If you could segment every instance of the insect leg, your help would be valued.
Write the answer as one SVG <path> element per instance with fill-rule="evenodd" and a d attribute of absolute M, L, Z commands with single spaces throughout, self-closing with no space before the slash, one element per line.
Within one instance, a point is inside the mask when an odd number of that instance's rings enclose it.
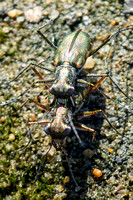
<path fill-rule="evenodd" d="M 75 127 L 80 129 L 83 130 L 93 133 L 93 140 L 95 140 L 96 131 L 95 133 L 94 129 L 92 129 L 88 127 L 83 124 L 79 123 L 75 122 L 77 123 L 74 123 Z"/>
<path fill-rule="evenodd" d="M 116 32 L 113 33 L 106 39 L 105 40 L 101 45 L 94 50 L 89 54 L 89 57 L 93 55 L 99 51 L 99 49 L 100 49 L 107 43 L 115 36 L 119 34 L 120 32 L 128 30 L 133 29 L 133 27 L 129 27 L 125 28 L 117 29 Z"/>
<path fill-rule="evenodd" d="M 33 130 L 43 118 L 45 116 L 45 112 L 43 115 L 43 116 L 40 117 L 37 121 L 27 133 L 25 137 L 24 138 L 25 141 L 25 138 L 29 136 L 30 134 L 31 136 L 31 133 Z"/>
<path fill-rule="evenodd" d="M 38 176 L 43 165 L 45 161 L 50 150 L 53 144 L 51 144 L 47 152 L 47 153 L 42 156 L 42 161 L 38 169 L 37 173 L 35 177 L 34 184 L 36 183 Z"/>
<path fill-rule="evenodd" d="M 78 186 L 76 179 L 75 181 L 75 178 L 73 172 L 70 165 L 69 160 L 65 151 L 63 147 L 62 150 L 66 157 L 66 159 L 69 169 L 71 176 L 77 188 L 76 189 L 76 190 L 80 190 L 79 184 Z"/>
<path fill-rule="evenodd" d="M 96 89 L 97 89 L 97 88 L 102 81 L 107 77 L 106 76 L 102 77 L 99 81 L 97 81 L 95 85 L 91 84 L 94 86 L 90 89 L 90 87 L 86 88 L 85 91 L 85 93 L 83 95 L 84 98 L 86 98 L 88 94 L 89 94 Z M 75 116 L 79 111 L 82 107 L 83 106 L 86 99 L 84 99 L 81 104 L 78 108 L 78 109 L 74 111 L 73 116 Z M 89 85 L 90 86 L 90 83 L 88 83 Z"/>
<path fill-rule="evenodd" d="M 119 103 L 119 101 L 117 101 L 108 96 L 101 90 L 97 87 L 96 90 L 97 90 L 106 98 L 111 100 L 116 103 Z M 82 79 L 78 79 L 77 82 L 79 85 L 77 86 L 80 86 L 80 83 L 92 86 L 93 86 L 95 85 L 91 83 Z M 83 93 L 83 97 L 85 98 L 88 94 L 88 92 L 86 95 L 87 89 L 85 89 Z"/>
<path fill-rule="evenodd" d="M 50 46 L 56 50 L 58 48 L 46 37 L 40 30 L 50 23 L 51 23 L 52 20 L 49 21 L 49 22 L 45 24 L 37 30 L 38 34 L 40 34 L 43 38 Z"/>
<path fill-rule="evenodd" d="M 29 98 L 30 99 L 28 99 L 18 108 L 20 109 L 26 104 L 31 101 L 32 102 L 34 103 L 41 108 L 46 111 L 48 111 L 48 110 L 45 106 L 41 104 L 36 101 Z"/>
<path fill-rule="evenodd" d="M 128 97 L 126 93 L 122 91 L 122 90 L 118 85 L 112 78 L 109 73 L 105 74 L 97 74 L 99 75 L 91 74 L 87 74 L 87 77 L 105 77 L 105 76 L 109 78 L 118 89 L 120 92 L 124 94 L 124 97 L 125 95 L 128 99 L 133 100 L 132 98 Z"/>
<path fill-rule="evenodd" d="M 28 125 L 35 125 L 37 123 L 39 125 L 45 125 L 46 123 L 50 123 L 50 120 L 44 120 L 46 121 L 37 122 L 39 123 L 35 122 L 28 122 Z"/>
<path fill-rule="evenodd" d="M 0 103 L 0 106 L 3 106 L 10 103 L 15 101 L 20 98 L 26 93 L 28 92 L 30 88 L 31 88 L 37 83 L 44 83 L 44 84 L 47 88 L 51 87 L 47 84 L 46 85 L 44 80 L 40 80 L 42 81 L 36 81 L 32 83 L 30 87 L 29 87 L 23 92 L 16 96 L 12 98 L 7 101 Z"/>
<path fill-rule="evenodd" d="M 69 121 L 74 133 L 76 136 L 80 144 L 83 145 L 82 141 L 81 140 L 75 127 L 72 121 L 72 119 L 69 113 L 68 115 Z"/>
<path fill-rule="evenodd" d="M 84 112 L 76 116 L 77 119 L 79 119 L 89 116 L 100 113 L 102 113 L 103 116 L 107 121 L 111 128 L 115 130 L 117 133 L 121 135 L 117 130 L 111 123 L 108 119 L 103 110 L 99 109 L 101 110 L 90 111 Z"/>
<path fill-rule="evenodd" d="M 41 77 L 39 72 L 36 70 L 35 71 L 35 67 L 38 68 L 36 67 L 47 70 L 51 72 L 52 72 L 54 71 L 47 68 L 48 67 L 43 67 L 39 65 L 39 64 L 43 63 L 42 62 L 38 64 L 32 63 L 31 63 L 26 67 L 20 71 L 18 75 L 10 81 L 4 84 L 9 84 L 14 81 L 18 78 L 21 76 L 19 75 L 21 75 L 27 70 L 31 68 L 38 76 L 40 78 Z"/>

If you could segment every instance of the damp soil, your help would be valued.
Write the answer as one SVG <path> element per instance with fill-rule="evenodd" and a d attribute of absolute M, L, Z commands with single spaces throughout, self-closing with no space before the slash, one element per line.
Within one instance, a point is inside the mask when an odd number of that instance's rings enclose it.
<path fill-rule="evenodd" d="M 132 191 L 133 175 L 131 171 L 133 162 L 132 161 L 132 123 L 133 119 L 131 113 L 132 100 L 131 102 L 132 64 L 133 51 L 132 42 L 133 39 L 131 30 L 127 30 L 120 33 L 101 49 L 92 57 L 90 66 L 86 67 L 85 74 L 89 73 L 94 74 L 104 74 L 110 72 L 113 79 L 119 86 L 130 98 L 126 98 L 111 81 L 108 77 L 101 83 L 100 88 L 105 94 L 113 99 L 104 98 L 102 94 L 97 91 L 93 91 L 86 99 L 85 103 L 80 112 L 97 110 L 102 109 L 111 123 L 117 129 L 118 133 L 111 127 L 101 113 L 80 120 L 80 122 L 96 131 L 96 136 L 94 141 L 91 132 L 79 131 L 78 132 L 84 145 L 82 147 L 73 133 L 66 140 L 64 146 L 68 158 L 75 178 L 81 190 L 76 187 L 69 171 L 65 156 L 61 150 L 57 151 L 53 146 L 49 152 L 48 151 L 52 139 L 45 134 L 43 126 L 36 126 L 32 131 L 31 137 L 25 137 L 29 129 L 28 122 L 34 122 L 44 115 L 42 119 L 47 119 L 50 113 L 38 108 L 35 104 L 30 101 L 20 109 L 21 105 L 29 98 L 37 100 L 44 104 L 48 108 L 53 99 L 53 97 L 42 83 L 38 83 L 33 86 L 21 98 L 17 98 L 10 103 L 0 106 L 0 199 L 5 200 L 44 199 L 48 200 L 75 199 L 88 200 L 113 199 L 132 199 Z M 0 1 L 0 102 L 8 101 L 23 92 L 34 82 L 39 79 L 31 68 L 24 73 L 16 80 L 7 84 L 6 83 L 10 81 L 23 69 L 31 63 L 39 63 L 43 61 L 42 65 L 50 69 L 54 69 L 54 59 L 55 51 L 37 33 L 38 28 L 47 23 L 53 18 L 53 22 L 42 29 L 42 31 L 57 47 L 64 36 L 78 29 L 82 29 L 89 34 L 93 42 L 93 49 L 99 46 L 104 39 L 119 28 L 133 27 L 133 18 L 131 10 L 130 2 L 119 1 L 81 1 L 51 0 L 43 1 L 25 0 L 21 2 L 17 0 L 11 1 Z M 46 79 L 51 79 L 54 75 L 46 70 L 38 69 L 41 75 Z M 101 170 L 103 175 L 97 179 L 92 173 L 95 168 Z M 44 162 L 37 179 L 36 184 L 34 183 L 37 172 L 42 161 L 44 157 Z M 99 78 L 92 77 L 90 82 L 95 83 Z M 31 143 L 25 148 L 29 141 Z"/>

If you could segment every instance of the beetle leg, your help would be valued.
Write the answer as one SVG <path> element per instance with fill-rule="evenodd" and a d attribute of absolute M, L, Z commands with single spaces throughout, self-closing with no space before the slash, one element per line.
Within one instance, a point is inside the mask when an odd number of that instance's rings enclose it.
<path fill-rule="evenodd" d="M 63 147 L 62 150 L 66 157 L 66 159 L 70 173 L 73 180 L 77 188 L 75 189 L 79 190 L 80 190 L 79 184 L 78 186 L 76 179 L 75 181 L 75 178 L 73 172 L 71 168 L 71 166 L 69 162 L 69 160 L 65 151 Z"/>
<path fill-rule="evenodd" d="M 99 109 L 101 110 L 90 111 L 84 112 L 76 116 L 77 119 L 79 119 L 89 116 L 96 114 L 101 113 L 103 116 L 107 121 L 111 128 L 115 130 L 117 133 L 121 135 L 117 130 L 111 123 L 108 119 L 103 110 Z"/>
<path fill-rule="evenodd" d="M 49 21 L 49 22 L 40 27 L 37 31 L 38 34 L 43 37 L 43 38 L 50 46 L 56 50 L 58 48 L 46 37 L 40 30 L 50 23 L 52 20 Z"/>
<path fill-rule="evenodd" d="M 100 89 L 97 87 L 96 90 L 97 90 L 102 94 L 105 99 L 108 99 L 112 101 L 117 104 L 120 104 L 122 102 L 119 100 L 120 101 L 116 100 L 115 100 L 110 97 L 106 94 Z M 82 79 L 78 79 L 77 81 L 80 85 L 80 83 L 93 86 L 95 85 Z M 87 94 L 85 93 L 84 92 L 85 96 L 83 97 L 86 97 L 88 93 Z M 103 76 L 105 76 L 104 74 Z M 99 78 L 99 75 L 98 76 Z M 123 93 L 124 95 L 124 92 Z M 126 96 L 127 96 L 127 95 L 126 94 Z M 129 97 L 128 96 L 128 98 L 129 98 Z"/>
<path fill-rule="evenodd" d="M 107 43 L 115 36 L 119 34 L 121 32 L 127 30 L 133 29 L 132 27 L 129 27 L 125 28 L 117 29 L 116 32 L 112 33 L 108 38 L 104 40 L 102 44 L 94 50 L 89 54 L 89 57 L 93 55 L 99 51 L 99 49 L 100 49 Z"/>
<path fill-rule="evenodd" d="M 99 85 L 106 77 L 102 77 L 99 81 L 97 81 L 95 85 L 92 84 L 94 86 L 90 89 L 90 86 L 88 88 L 86 88 L 84 93 L 83 96 L 85 98 L 87 97 L 88 94 L 90 94 L 92 91 L 94 91 L 95 89 L 97 89 L 98 86 L 99 86 Z M 81 105 L 78 108 L 73 114 L 74 117 L 79 111 L 82 107 L 84 105 L 85 99 L 82 101 Z M 90 85 L 90 84 L 89 84 Z"/>
<path fill-rule="evenodd" d="M 48 110 L 45 106 L 41 104 L 36 101 L 29 98 L 30 99 L 28 99 L 21 105 L 19 109 L 20 109 L 26 104 L 31 101 L 32 102 L 34 103 L 39 107 L 46 111 L 48 111 Z"/>
<path fill-rule="evenodd" d="M 55 78 L 51 78 L 49 79 L 45 79 L 44 83 L 49 82 L 51 82 L 55 81 Z M 51 83 L 49 83 L 49 84 L 50 84 Z"/>
<path fill-rule="evenodd" d="M 52 144 L 51 144 L 47 152 L 43 155 L 42 156 L 42 161 L 38 169 L 37 173 L 35 177 L 34 184 L 36 183 L 38 176 L 43 165 L 45 161 L 50 150 L 52 146 Z"/>
<path fill-rule="evenodd" d="M 20 98 L 26 93 L 30 90 L 29 89 L 33 87 L 33 85 L 35 85 L 37 83 L 44 83 L 44 84 L 47 88 L 50 88 L 50 85 L 46 84 L 45 83 L 45 81 L 43 80 L 39 81 L 36 81 L 32 83 L 30 87 L 28 87 L 25 91 L 14 97 L 4 102 L 0 103 L 0 106 L 3 106 L 7 104 L 15 101 Z"/>
<path fill-rule="evenodd" d="M 37 121 L 27 133 L 25 137 L 24 138 L 25 141 L 25 138 L 29 136 L 30 135 L 31 137 L 31 133 L 33 130 L 43 118 L 45 116 L 45 112 L 43 115 L 43 116 L 40 117 Z"/>
<path fill-rule="evenodd" d="M 47 123 L 50 123 L 50 120 L 44 120 L 46 121 L 37 122 L 39 123 L 35 122 L 28 122 L 28 125 L 35 125 L 37 123 L 39 125 L 43 125 Z"/>
<path fill-rule="evenodd" d="M 68 165 L 69 171 L 74 182 L 77 188 L 77 190 L 81 190 L 80 189 L 79 185 L 78 185 L 76 180 L 75 179 L 73 172 L 71 168 L 71 166 L 69 162 L 69 160 L 67 154 L 64 149 L 60 144 L 59 148 L 53 139 L 52 142 L 52 143 L 56 150 L 57 150 L 61 149 L 66 157 L 66 160 Z"/>
<path fill-rule="evenodd" d="M 94 129 L 88 127 L 83 124 L 79 123 L 74 123 L 75 127 L 81 129 L 79 130 L 83 130 L 93 133 L 93 140 L 95 140 L 96 131 L 95 133 Z"/>
<path fill-rule="evenodd" d="M 81 140 L 76 129 L 74 125 L 71 117 L 69 113 L 68 116 L 68 117 L 72 130 L 73 128 L 73 131 L 77 138 L 80 144 L 83 145 Z"/>
<path fill-rule="evenodd" d="M 97 88 L 100 84 L 107 76 L 108 75 L 104 76 L 98 81 L 94 84 L 93 84 L 82 79 L 78 79 L 77 82 L 79 83 L 86 84 L 90 86 L 91 84 L 92 88 L 90 90 L 90 87 L 86 88 L 87 89 L 86 92 L 86 96 L 96 89 L 97 89 Z"/>
<path fill-rule="evenodd" d="M 41 62 L 37 64 L 33 63 L 31 63 L 20 71 L 18 75 L 10 81 L 4 84 L 7 84 L 5 85 L 9 84 L 14 81 L 18 78 L 21 76 L 19 75 L 21 75 L 26 71 L 31 68 L 38 76 L 42 81 L 42 76 L 40 74 L 37 70 L 34 69 L 37 68 L 37 67 L 43 69 L 44 71 L 44 69 L 48 71 L 53 72 L 53 70 L 51 70 L 46 67 L 43 67 L 39 65 L 43 62 Z"/>
<path fill-rule="evenodd" d="M 117 87 L 120 92 L 124 94 L 124 97 L 125 95 L 128 99 L 133 100 L 132 98 L 128 97 L 126 93 L 122 91 L 122 90 L 118 85 L 112 78 L 109 73 L 105 74 L 97 74 L 99 75 L 93 74 L 87 74 L 87 77 L 105 77 L 105 76 L 109 78 L 111 81 L 112 83 L 113 81 L 113 84 Z M 82 80 L 82 79 L 81 78 L 81 80 Z"/>

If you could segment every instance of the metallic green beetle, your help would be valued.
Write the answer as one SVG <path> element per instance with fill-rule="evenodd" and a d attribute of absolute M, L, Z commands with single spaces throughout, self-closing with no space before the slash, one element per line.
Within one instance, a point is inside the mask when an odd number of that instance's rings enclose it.
<path fill-rule="evenodd" d="M 51 87 L 50 90 L 51 93 L 60 97 L 60 96 L 67 97 L 71 96 L 74 93 L 75 89 L 75 80 L 77 76 L 77 75 L 82 68 L 85 63 L 86 60 L 90 53 L 92 46 L 91 40 L 88 34 L 83 31 L 79 29 L 80 30 L 75 31 L 72 33 L 64 37 L 63 41 L 60 44 L 56 51 L 55 59 L 54 60 L 54 65 L 57 66 L 55 74 L 55 81 Z"/>

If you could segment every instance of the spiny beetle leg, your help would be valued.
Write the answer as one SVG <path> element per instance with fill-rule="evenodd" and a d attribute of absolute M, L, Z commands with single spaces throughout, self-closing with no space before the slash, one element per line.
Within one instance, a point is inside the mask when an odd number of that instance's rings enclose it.
<path fill-rule="evenodd" d="M 89 116 L 102 112 L 101 108 L 100 110 L 88 111 L 82 113 L 77 115 L 76 117 L 77 119 L 81 119 L 85 117 Z"/>
<path fill-rule="evenodd" d="M 43 38 L 50 46 L 56 50 L 58 48 L 46 37 L 40 30 L 49 24 L 52 20 L 49 21 L 49 22 L 45 24 L 37 30 L 38 34 L 42 37 L 43 37 Z"/>
<path fill-rule="evenodd" d="M 81 128 L 79 129 L 83 130 L 93 133 L 93 142 L 95 139 L 96 131 L 95 133 L 94 129 L 88 127 L 83 124 L 79 123 L 74 123 L 76 128 Z"/>
<path fill-rule="evenodd" d="M 41 104 L 36 101 L 29 98 L 29 99 L 26 100 L 19 109 L 21 108 L 29 102 L 30 102 L 30 101 L 34 103 L 39 107 L 46 111 L 48 111 L 48 110 L 45 106 Z"/>
<path fill-rule="evenodd" d="M 35 122 L 28 122 L 28 125 L 35 125 L 37 123 L 39 125 L 45 125 L 46 123 L 50 123 L 50 120 L 44 120 L 46 121 L 37 122 L 39 123 Z"/>
<path fill-rule="evenodd" d="M 78 79 L 77 82 L 80 83 L 86 84 L 89 85 L 88 89 L 87 87 L 86 90 L 86 96 L 85 97 L 89 94 L 96 89 L 97 89 L 97 88 L 102 81 L 108 76 L 106 75 L 107 76 L 103 76 L 100 80 L 95 83 L 97 84 L 93 84 L 89 82 L 85 81 L 81 79 Z M 92 86 L 91 90 L 90 88 L 90 84 Z"/>
<path fill-rule="evenodd" d="M 44 79 L 40 73 L 41 72 L 38 72 L 34 67 L 33 70 L 37 75 L 39 78 L 40 79 L 42 80 L 42 84 L 43 82 L 45 86 L 49 89 L 50 87 L 50 85 L 46 84 L 44 80 Z"/>
<path fill-rule="evenodd" d="M 121 135 L 117 130 L 111 123 L 106 116 L 103 110 L 99 109 L 101 110 L 90 111 L 84 112 L 81 114 L 76 116 L 77 119 L 79 119 L 89 116 L 100 113 L 102 113 L 103 116 L 107 121 L 112 129 L 114 129 L 117 133 Z"/>
<path fill-rule="evenodd" d="M 78 140 L 81 146 L 83 146 L 83 144 L 80 138 L 76 129 L 74 125 L 71 117 L 69 113 L 68 115 L 68 118 L 72 129 Z"/>
<path fill-rule="evenodd" d="M 130 29 L 133 30 L 133 27 L 129 27 L 125 28 L 117 29 L 116 32 L 112 33 L 108 38 L 104 40 L 102 44 L 94 50 L 89 54 L 89 57 L 93 55 L 99 51 L 99 49 L 100 49 L 107 43 L 115 36 L 119 34 L 119 33 L 123 31 L 130 30 Z"/>
<path fill-rule="evenodd" d="M 97 87 L 96 90 L 97 90 L 102 94 L 105 99 L 108 99 L 112 101 L 117 104 L 120 104 L 122 102 L 119 100 L 120 101 L 116 100 L 115 100 L 110 97 Z M 78 79 L 77 81 L 80 85 L 80 83 L 93 86 L 95 85 L 91 83 L 82 79 Z M 85 98 L 87 97 L 88 93 L 83 93 Z M 100 77 L 102 76 L 99 75 L 94 75 Z M 84 92 L 86 90 L 87 91 L 85 88 Z M 105 76 L 104 74 L 103 76 Z M 88 86 L 88 88 L 89 88 L 89 87 Z"/>
<path fill-rule="evenodd" d="M 43 118 L 44 117 L 46 113 L 44 113 L 43 116 L 40 117 L 37 121 L 27 133 L 25 137 L 24 138 L 25 141 L 25 138 L 29 136 L 30 134 L 30 137 L 33 130 Z"/>
<path fill-rule="evenodd" d="M 77 181 L 76 181 L 72 170 L 71 167 L 67 154 L 65 150 L 60 144 L 59 148 L 54 140 L 52 140 L 52 143 L 56 150 L 60 150 L 60 148 L 66 157 L 66 159 L 70 173 L 73 180 L 77 188 L 77 190 L 80 190 L 80 188 L 78 184 L 77 185 Z"/>
<path fill-rule="evenodd" d="M 38 68 L 36 67 L 47 70 L 51 72 L 51 70 L 45 67 L 39 66 L 42 62 L 38 63 L 40 64 L 31 63 L 26 67 L 20 71 L 18 75 L 10 81 L 5 84 L 9 84 L 14 81 L 18 78 L 21 76 L 19 75 L 21 75 L 27 70 L 31 68 L 38 76 L 40 79 L 40 76 L 42 80 L 42 77 L 38 71 L 33 69 L 35 69 L 35 67 Z"/>
<path fill-rule="evenodd" d="M 38 176 L 43 165 L 45 161 L 50 150 L 52 146 L 52 144 L 51 144 L 48 150 L 42 157 L 42 161 L 38 169 L 37 173 L 35 177 L 34 184 L 36 183 Z"/>
<path fill-rule="evenodd" d="M 32 83 L 30 87 L 28 87 L 25 91 L 14 97 L 4 102 L 0 103 L 0 106 L 3 106 L 10 103 L 15 101 L 20 98 L 29 91 L 29 89 L 33 87 L 36 83 L 44 83 L 44 84 L 47 88 L 50 88 L 50 85 L 46 84 L 45 83 L 45 81 L 43 80 L 39 81 L 36 81 Z"/>
<path fill-rule="evenodd" d="M 87 77 L 105 77 L 105 76 L 109 78 L 118 89 L 120 92 L 124 94 L 124 97 L 125 95 L 128 99 L 133 100 L 132 98 L 128 97 L 126 93 L 122 91 L 122 90 L 118 85 L 112 78 L 109 73 L 105 74 L 97 74 L 99 75 L 93 74 L 87 74 Z"/>
<path fill-rule="evenodd" d="M 80 190 L 80 188 L 74 176 L 73 172 L 71 168 L 71 166 L 69 162 L 69 160 L 65 151 L 63 147 L 62 150 L 64 153 L 66 157 L 66 159 L 69 169 L 71 176 L 77 188 L 77 190 Z"/>
<path fill-rule="evenodd" d="M 96 83 L 90 90 L 89 88 L 88 94 L 89 94 L 96 89 L 99 85 L 106 77 L 105 75 L 104 77 L 103 77 L 98 81 Z"/>
<path fill-rule="evenodd" d="M 97 88 L 99 85 L 106 77 L 102 77 L 99 81 L 97 81 L 95 85 L 94 84 L 90 90 L 90 84 L 89 82 L 89 87 L 85 89 L 85 93 L 83 94 L 84 98 L 86 98 L 88 94 L 89 94 L 96 89 L 97 89 Z M 78 109 L 74 111 L 76 112 L 73 113 L 73 116 L 75 116 L 79 111 L 82 107 L 84 105 L 85 99 L 84 99 Z"/>

